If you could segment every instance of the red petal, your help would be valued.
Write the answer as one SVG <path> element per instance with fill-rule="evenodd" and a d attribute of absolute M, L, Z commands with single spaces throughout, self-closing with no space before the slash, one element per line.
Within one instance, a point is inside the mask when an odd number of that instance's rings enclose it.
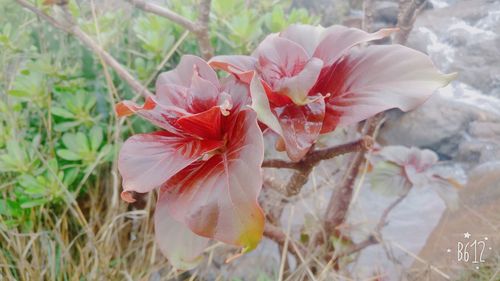
<path fill-rule="evenodd" d="M 199 140 L 177 135 L 164 131 L 147 134 L 140 134 L 132 136 L 125 142 L 120 151 L 118 162 L 118 167 L 123 179 L 123 187 L 125 191 L 133 191 L 141 193 L 148 192 L 155 188 L 160 186 L 166 181 L 178 172 L 201 157 L 204 154 L 216 149 L 223 144 L 219 141 Z"/>
<path fill-rule="evenodd" d="M 198 161 L 186 168 L 165 184 L 165 194 L 171 215 L 178 220 L 187 224 L 193 232 L 199 235 L 216 239 L 223 242 L 244 247 L 248 250 L 256 247 L 262 236 L 264 221 L 264 215 L 256 200 L 261 187 L 261 165 L 263 158 L 263 145 L 262 134 L 257 124 L 255 112 L 246 109 L 237 115 L 230 115 L 231 119 L 227 125 L 228 140 L 224 154 L 216 154 L 206 161 Z"/>
<path fill-rule="evenodd" d="M 178 119 L 177 123 L 180 127 L 184 133 L 185 133 L 205 139 L 218 140 L 222 139 L 221 132 L 221 121 L 222 117 L 221 108 L 216 106 L 206 111 L 198 114 L 186 116 Z"/>

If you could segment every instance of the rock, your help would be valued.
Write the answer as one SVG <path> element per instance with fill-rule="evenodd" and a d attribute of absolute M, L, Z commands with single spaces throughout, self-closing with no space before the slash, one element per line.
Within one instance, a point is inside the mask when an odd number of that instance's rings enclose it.
<path fill-rule="evenodd" d="M 454 83 L 436 92 L 426 103 L 415 110 L 405 114 L 395 111 L 389 113 L 388 118 L 381 131 L 381 140 L 382 144 L 425 147 L 433 150 L 439 154 L 442 159 L 453 159 L 461 161 L 471 161 L 475 164 L 486 162 L 495 157 L 500 156 L 500 99 L 486 96 L 462 83 Z"/>
<path fill-rule="evenodd" d="M 498 52 L 500 45 L 500 36 L 498 30 L 500 30 L 500 1 L 484 0 L 465 0 L 456 2 L 451 5 L 434 5 L 442 8 L 424 11 L 417 19 L 408 41 L 408 46 L 429 54 L 438 67 L 447 72 L 458 71 L 460 80 L 490 95 L 500 97 L 500 56 Z"/>

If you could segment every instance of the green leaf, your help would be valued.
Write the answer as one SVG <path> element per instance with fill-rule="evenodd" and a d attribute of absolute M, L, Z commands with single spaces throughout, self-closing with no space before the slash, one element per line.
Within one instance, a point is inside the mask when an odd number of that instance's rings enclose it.
<path fill-rule="evenodd" d="M 70 122 L 65 122 L 59 123 L 54 126 L 54 130 L 57 132 L 63 132 L 75 127 L 81 124 L 81 121 L 68 121 Z"/>
<path fill-rule="evenodd" d="M 75 118 L 75 115 L 71 112 L 65 109 L 58 107 L 52 107 L 51 110 L 52 115 L 53 115 L 65 118 Z"/>
<path fill-rule="evenodd" d="M 56 154 L 60 157 L 65 160 L 72 161 L 77 161 L 82 159 L 82 157 L 78 154 L 72 151 L 65 149 L 60 149 L 56 151 Z"/>
<path fill-rule="evenodd" d="M 69 186 L 75 181 L 78 176 L 79 172 L 79 169 L 77 168 L 70 168 L 64 172 L 63 182 L 65 186 Z"/>
<path fill-rule="evenodd" d="M 103 135 L 101 127 L 95 126 L 91 129 L 90 134 L 90 142 L 91 150 L 93 151 L 97 151 L 103 140 Z"/>
<path fill-rule="evenodd" d="M 77 133 L 75 138 L 78 149 L 73 151 L 89 152 L 91 151 L 88 140 L 84 133 L 80 132 Z"/>
<path fill-rule="evenodd" d="M 30 208 L 38 206 L 45 204 L 51 200 L 47 198 L 40 198 L 38 199 L 34 199 L 21 203 L 21 208 L 27 209 L 25 208 Z"/>

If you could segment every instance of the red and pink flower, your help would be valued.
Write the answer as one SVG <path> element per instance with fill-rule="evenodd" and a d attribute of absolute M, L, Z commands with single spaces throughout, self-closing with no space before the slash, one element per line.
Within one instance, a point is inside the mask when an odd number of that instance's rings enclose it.
<path fill-rule="evenodd" d="M 280 33 L 268 35 L 251 56 L 219 56 L 210 60 L 210 65 L 234 74 L 244 81 L 251 84 L 252 106 L 257 112 L 259 120 L 279 135 L 290 159 L 297 162 L 305 155 L 321 134 L 331 132 L 338 126 L 346 126 L 366 119 L 380 112 L 393 108 L 409 111 L 422 103 L 437 89 L 447 84 L 455 75 L 442 75 L 426 55 L 412 49 L 399 45 L 375 45 L 363 47 L 363 43 L 389 36 L 395 29 L 383 29 L 374 33 L 367 33 L 358 29 L 339 26 L 324 27 L 305 25 L 293 25 Z M 256 71 L 259 78 L 253 78 L 252 71 Z"/>
<path fill-rule="evenodd" d="M 119 170 L 123 178 L 123 189 L 122 198 L 127 201 L 134 200 L 130 192 L 145 193 L 160 187 L 160 192 L 155 214 L 155 225 L 156 239 L 162 251 L 177 268 L 189 268 L 194 266 L 210 238 L 230 244 L 242 247 L 247 251 L 257 247 L 263 233 L 264 215 L 256 199 L 261 187 L 261 164 L 263 160 L 263 143 L 262 134 L 257 123 L 256 113 L 249 107 L 250 97 L 248 86 L 232 76 L 219 81 L 215 72 L 207 63 L 198 57 L 185 55 L 175 69 L 160 75 L 156 84 L 156 95 L 147 99 L 142 107 L 128 101 L 120 102 L 116 108 L 118 114 L 124 116 L 134 113 L 148 120 L 163 130 L 151 133 L 134 135 L 125 142 L 119 154 Z"/>

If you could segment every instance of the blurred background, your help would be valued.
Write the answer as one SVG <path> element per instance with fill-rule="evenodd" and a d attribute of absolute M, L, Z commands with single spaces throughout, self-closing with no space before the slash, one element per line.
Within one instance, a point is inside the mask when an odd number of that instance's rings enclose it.
<path fill-rule="evenodd" d="M 235 249 L 215 243 L 206 252 L 207 259 L 198 269 L 180 274 L 173 270 L 155 246 L 152 220 L 155 198 L 153 193 L 134 206 L 120 201 L 121 184 L 115 160 L 121 144 L 131 134 L 152 131 L 152 126 L 136 117 L 117 119 L 113 109 L 118 100 L 138 98 L 130 87 L 102 60 L 72 36 L 54 27 L 12 0 L 0 0 L 0 280 L 276 280 L 281 264 L 281 251 L 274 242 L 265 239 L 256 250 L 228 264 L 223 262 Z M 441 169 L 445 170 L 457 181 L 458 207 L 451 211 L 442 199 L 429 189 L 414 190 L 391 214 L 388 225 L 383 230 L 384 243 L 367 248 L 345 262 L 344 270 L 336 271 L 327 265 L 313 273 L 317 280 L 500 280 L 500 0 L 428 0 L 423 4 L 407 42 L 408 46 L 428 54 L 442 72 L 459 72 L 458 79 L 439 91 L 421 107 L 407 114 L 394 110 L 389 112 L 380 133 L 380 144 L 414 146 L 431 149 L 439 155 Z M 122 0 L 68 0 L 68 8 L 77 25 L 143 84 L 153 90 L 157 73 L 174 68 L 182 54 L 200 54 L 195 36 L 171 21 L 136 8 Z M 361 28 L 367 7 L 363 0 L 272 1 L 228 0 L 212 0 L 210 19 L 210 40 L 216 54 L 249 54 L 268 33 L 280 31 L 292 23 L 321 24 L 325 26 L 340 24 Z M 302 193 L 296 198 L 289 199 L 265 190 L 262 197 L 270 204 L 286 204 L 281 224 L 300 240 L 326 208 L 329 195 L 341 175 L 347 156 L 327 161 L 316 168 Z M 370 184 L 360 180 L 349 220 L 353 237 L 366 233 L 393 199 L 374 194 L 366 186 Z M 396 26 L 398 13 L 398 0 L 372 0 L 369 9 L 371 21 L 370 31 Z M 150 0 L 195 21 L 199 2 L 193 0 Z M 291 255 L 286 266 L 289 280 L 311 280 L 308 262 L 317 258 L 312 255 L 298 261 Z M 478 262 L 459 260 L 459 242 L 484 241 L 484 248 L 475 248 Z M 44 13 L 58 17 L 55 1 L 30 0 Z M 323 137 L 319 145 L 342 142 L 350 136 L 347 130 Z M 287 176 L 272 170 L 275 177 Z M 473 239 L 466 239 L 463 233 L 470 233 Z"/>

